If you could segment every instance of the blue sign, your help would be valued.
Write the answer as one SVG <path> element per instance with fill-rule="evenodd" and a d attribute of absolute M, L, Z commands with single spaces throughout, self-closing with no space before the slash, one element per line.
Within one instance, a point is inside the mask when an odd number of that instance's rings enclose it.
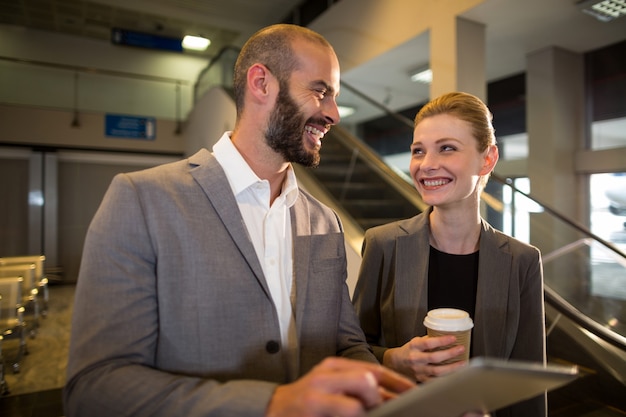
<path fill-rule="evenodd" d="M 128 30 L 117 28 L 113 28 L 111 31 L 111 40 L 113 44 L 131 46 L 152 49 L 166 50 L 179 52 L 183 51 L 181 39 Z"/>
<path fill-rule="evenodd" d="M 135 139 L 154 140 L 156 132 L 156 120 L 152 117 L 140 117 L 123 115 L 107 114 L 105 117 L 105 134 L 107 137 L 128 138 Z"/>

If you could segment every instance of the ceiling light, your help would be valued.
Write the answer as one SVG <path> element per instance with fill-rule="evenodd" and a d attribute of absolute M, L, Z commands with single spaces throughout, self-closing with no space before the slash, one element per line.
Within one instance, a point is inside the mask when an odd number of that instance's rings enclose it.
<path fill-rule="evenodd" d="M 409 74 L 411 81 L 426 84 L 430 84 L 432 81 L 432 70 L 427 66 L 423 66 L 410 72 Z"/>
<path fill-rule="evenodd" d="M 608 22 L 623 16 L 626 15 L 626 0 L 606 0 L 602 1 L 594 0 L 586 0 L 578 3 L 579 8 L 585 13 L 593 16 L 597 19 L 604 22 Z"/>
<path fill-rule="evenodd" d="M 354 107 L 345 105 L 338 105 L 338 110 L 340 118 L 344 118 L 349 116 L 355 113 L 356 109 Z"/>
<path fill-rule="evenodd" d="M 202 51 L 206 50 L 210 44 L 210 40 L 203 37 L 186 35 L 183 40 L 182 43 L 183 48 L 191 50 Z"/>

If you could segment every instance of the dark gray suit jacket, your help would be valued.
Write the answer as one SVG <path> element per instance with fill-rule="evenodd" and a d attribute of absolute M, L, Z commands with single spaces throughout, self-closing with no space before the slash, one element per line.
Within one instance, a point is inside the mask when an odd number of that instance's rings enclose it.
<path fill-rule="evenodd" d="M 289 382 L 280 341 L 278 318 L 259 262 L 224 172 L 214 157 L 205 149 L 189 159 L 138 172 L 116 176 L 90 226 L 86 239 L 76 293 L 65 398 L 66 416 L 262 416 L 277 384 Z M 326 356 L 339 355 L 376 362 L 358 324 L 346 285 L 346 259 L 342 227 L 336 214 L 300 189 L 299 197 L 291 210 L 296 294 L 296 319 L 300 348 L 300 374 L 305 373 Z"/>
<path fill-rule="evenodd" d="M 412 218 L 369 229 L 366 233 L 363 246 L 363 258 L 353 299 L 364 333 L 381 363 L 384 352 L 387 348 L 401 346 L 414 337 L 427 334 L 423 322 L 427 312 L 429 254 L 430 250 L 428 210 Z M 474 356 L 480 356 L 533 361 L 546 363 L 544 306 L 542 265 L 538 249 L 510 237 L 498 231 L 482 220 L 479 251 L 478 284 L 472 343 Z M 545 397 L 520 405 L 514 413 L 510 410 L 498 413 L 498 417 L 505 415 L 531 417 L 545 415 Z"/>

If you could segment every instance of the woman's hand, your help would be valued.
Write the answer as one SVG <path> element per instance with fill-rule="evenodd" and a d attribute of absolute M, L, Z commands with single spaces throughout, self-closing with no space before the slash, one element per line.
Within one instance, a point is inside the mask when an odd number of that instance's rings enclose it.
<path fill-rule="evenodd" d="M 465 348 L 462 346 L 453 346 L 449 348 L 442 349 L 455 343 L 456 339 L 454 336 L 448 336 L 432 337 L 425 336 L 414 338 L 401 347 L 388 349 L 385 353 L 383 359 L 383 364 L 401 373 L 411 377 L 420 382 L 424 382 L 434 377 L 440 376 L 451 372 L 458 368 L 466 365 L 467 361 L 461 361 L 450 364 L 440 365 L 440 363 L 452 358 L 464 352 Z"/>

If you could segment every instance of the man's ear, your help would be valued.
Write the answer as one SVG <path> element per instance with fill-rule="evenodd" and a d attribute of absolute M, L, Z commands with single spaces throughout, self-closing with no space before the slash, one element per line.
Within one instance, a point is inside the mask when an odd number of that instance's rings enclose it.
<path fill-rule="evenodd" d="M 274 78 L 270 71 L 264 65 L 257 63 L 250 67 L 247 72 L 247 89 L 253 99 L 258 102 L 263 102 L 267 100 L 270 95 L 270 85 Z"/>
<path fill-rule="evenodd" d="M 479 175 L 484 175 L 488 174 L 492 172 L 499 158 L 499 153 L 498 149 L 496 145 L 490 145 L 485 154 L 483 166 L 481 170 Z"/>

